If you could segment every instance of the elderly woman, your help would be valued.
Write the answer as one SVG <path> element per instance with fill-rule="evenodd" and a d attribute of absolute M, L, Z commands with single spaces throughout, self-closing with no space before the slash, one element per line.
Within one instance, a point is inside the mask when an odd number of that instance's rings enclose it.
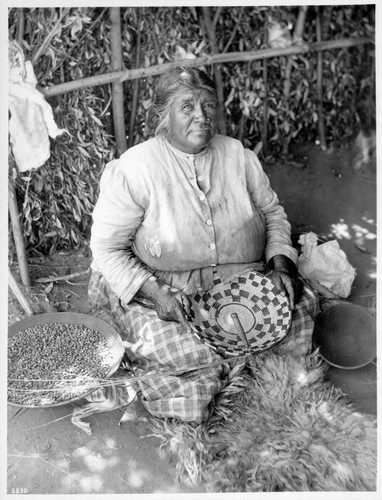
<path fill-rule="evenodd" d="M 289 222 L 255 154 L 237 140 L 218 134 L 219 110 L 216 88 L 207 74 L 198 69 L 179 67 L 166 73 L 159 81 L 151 115 L 156 122 L 155 137 L 129 149 L 120 158 L 109 163 L 102 174 L 99 198 L 94 211 L 91 241 L 93 259 L 89 295 L 95 306 L 103 306 L 109 301 L 124 338 L 128 357 L 139 373 L 153 373 L 140 384 L 142 403 L 151 414 L 160 417 L 174 417 L 187 421 L 201 422 L 207 417 L 209 404 L 224 384 L 222 368 L 217 362 L 223 358 L 193 334 L 189 324 L 190 304 L 189 295 L 197 291 L 210 289 L 216 276 L 225 281 L 232 275 L 249 270 L 266 272 L 277 288 L 288 296 L 293 312 L 292 326 L 288 339 L 293 338 L 295 348 L 303 354 L 310 350 L 310 338 L 317 309 L 316 297 L 306 286 L 300 299 L 301 283 L 298 278 L 295 265 L 297 253 L 291 244 Z M 213 364 L 183 377 L 169 372 L 185 370 L 190 367 Z"/>

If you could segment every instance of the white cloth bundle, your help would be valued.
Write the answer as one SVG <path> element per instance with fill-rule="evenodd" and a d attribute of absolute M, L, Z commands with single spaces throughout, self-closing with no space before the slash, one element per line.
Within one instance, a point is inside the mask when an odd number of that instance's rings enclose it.
<path fill-rule="evenodd" d="M 348 261 L 346 255 L 341 249 L 337 240 L 329 241 L 317 246 L 318 237 L 315 233 L 310 232 L 301 235 L 298 242 L 301 246 L 302 252 L 298 258 L 298 271 L 309 283 L 313 288 L 327 298 L 346 298 L 350 295 L 351 287 L 355 277 L 355 270 Z"/>

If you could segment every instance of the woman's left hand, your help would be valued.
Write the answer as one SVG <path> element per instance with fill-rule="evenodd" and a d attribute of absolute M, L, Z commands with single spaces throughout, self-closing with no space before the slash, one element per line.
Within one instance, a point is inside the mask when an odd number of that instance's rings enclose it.
<path fill-rule="evenodd" d="M 270 271 L 266 275 L 271 279 L 278 291 L 284 292 L 289 299 L 292 310 L 300 298 L 302 291 L 302 283 L 299 279 L 296 267 L 290 259 L 282 255 L 276 255 L 269 261 L 268 266 L 270 267 Z"/>
<path fill-rule="evenodd" d="M 284 292 L 289 299 L 291 308 L 294 309 L 295 298 L 294 285 L 292 279 L 289 274 L 283 271 L 273 270 L 266 274 L 272 281 L 279 292 Z"/>

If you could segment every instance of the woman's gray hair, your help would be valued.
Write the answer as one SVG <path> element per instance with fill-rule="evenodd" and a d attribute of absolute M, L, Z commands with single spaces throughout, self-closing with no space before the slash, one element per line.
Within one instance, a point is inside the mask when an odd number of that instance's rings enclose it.
<path fill-rule="evenodd" d="M 170 129 L 170 118 L 169 113 L 172 105 L 178 95 L 182 95 L 187 90 L 192 91 L 201 89 L 205 89 L 209 92 L 218 100 L 217 92 L 215 84 L 211 78 L 203 71 L 197 68 L 193 68 L 185 66 L 178 66 L 165 73 L 159 80 L 156 87 L 156 96 L 148 111 L 148 122 L 151 130 L 155 130 L 155 135 L 166 134 Z"/>

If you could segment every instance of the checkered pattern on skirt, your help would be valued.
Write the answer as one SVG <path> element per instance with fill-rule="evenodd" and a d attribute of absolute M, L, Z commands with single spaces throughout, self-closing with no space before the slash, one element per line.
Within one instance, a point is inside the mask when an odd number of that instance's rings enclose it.
<path fill-rule="evenodd" d="M 110 307 L 113 321 L 123 339 L 127 356 L 134 367 L 134 375 L 154 374 L 139 382 L 142 403 L 151 414 L 158 417 L 172 417 L 187 421 L 201 422 L 207 418 L 210 403 L 214 397 L 224 386 L 224 370 L 222 365 L 213 366 L 182 375 L 167 375 L 170 371 L 187 369 L 193 366 L 209 364 L 225 359 L 191 333 L 186 333 L 180 323 L 163 321 L 158 318 L 155 310 L 134 301 L 123 307 L 117 296 L 111 291 L 102 275 L 94 270 L 90 279 L 88 291 L 90 303 L 95 310 Z M 303 296 L 293 312 L 290 332 L 284 341 L 276 349 L 302 357 L 311 350 L 311 340 L 315 318 L 319 311 L 318 298 L 312 290 L 305 285 Z"/>

